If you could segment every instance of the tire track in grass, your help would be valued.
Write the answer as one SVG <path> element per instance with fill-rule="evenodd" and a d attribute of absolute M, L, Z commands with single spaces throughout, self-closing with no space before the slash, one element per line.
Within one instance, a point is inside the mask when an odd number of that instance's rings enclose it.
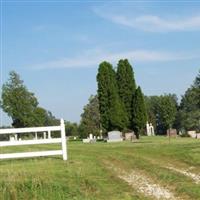
<path fill-rule="evenodd" d="M 145 160 L 152 164 L 155 164 L 163 168 L 165 168 L 181 174 L 188 177 L 193 180 L 196 184 L 200 184 L 200 174 L 192 172 L 189 171 L 196 168 L 193 166 L 188 166 L 188 168 L 186 169 L 182 168 L 184 167 L 178 168 L 173 165 L 175 164 L 168 164 L 166 165 L 165 163 L 159 162 L 154 159 L 150 159 L 145 157 L 139 157 L 142 158 L 144 160 Z"/>
<path fill-rule="evenodd" d="M 192 179 L 196 184 L 200 184 L 200 175 L 193 173 L 189 172 L 189 168 L 188 170 L 180 169 L 176 168 L 172 166 L 170 166 L 166 167 L 166 168 L 174 171 L 184 175 Z"/>
<path fill-rule="evenodd" d="M 182 200 L 179 198 L 174 196 L 174 194 L 169 190 L 168 189 L 161 186 L 157 183 L 156 183 L 148 177 L 136 171 L 133 171 L 133 170 L 129 173 L 126 171 L 122 169 L 115 166 L 111 163 L 106 162 L 106 166 L 108 166 L 108 168 L 116 173 L 118 177 L 126 182 L 135 189 L 139 192 L 143 194 L 145 196 L 153 197 L 153 199 L 162 200 Z"/>
<path fill-rule="evenodd" d="M 184 167 L 178 168 L 173 165 L 175 164 L 169 164 L 165 166 L 165 164 L 163 163 L 158 163 L 157 161 L 150 159 L 144 158 L 143 156 L 143 159 L 149 161 L 150 163 L 159 165 L 160 167 L 168 169 L 181 174 L 188 177 L 193 180 L 196 184 L 200 184 L 200 174 L 192 172 L 189 171 L 195 168 L 194 166 L 191 166 L 186 169 L 182 168 Z"/>

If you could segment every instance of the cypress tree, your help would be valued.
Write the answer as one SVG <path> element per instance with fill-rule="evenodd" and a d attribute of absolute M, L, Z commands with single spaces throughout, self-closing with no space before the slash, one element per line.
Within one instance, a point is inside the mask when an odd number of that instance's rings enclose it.
<path fill-rule="evenodd" d="M 99 65 L 99 67 L 97 77 L 98 89 L 97 91 L 99 103 L 100 119 L 101 124 L 103 129 L 108 130 L 110 126 L 109 119 L 109 88 L 108 88 L 110 84 L 110 72 L 112 68 L 112 65 L 109 63 L 105 61 Z"/>
<path fill-rule="evenodd" d="M 127 59 L 122 59 L 120 60 L 119 60 L 117 68 L 117 76 L 118 92 L 121 100 L 125 108 L 125 111 L 128 118 L 128 126 L 127 128 L 131 129 L 131 125 L 133 110 L 133 94 L 134 94 L 136 89 L 136 85 L 134 77 L 134 73 L 132 67 L 128 61 Z"/>
<path fill-rule="evenodd" d="M 147 119 L 147 113 L 144 98 L 143 94 L 140 87 L 139 86 L 136 90 L 133 100 L 133 112 L 132 127 L 135 132 L 137 138 L 139 139 L 139 135 L 142 130 L 145 126 Z"/>
<path fill-rule="evenodd" d="M 124 110 L 119 97 L 116 79 L 116 74 L 112 67 L 113 66 L 109 63 L 104 61 L 99 66 L 97 78 L 98 86 L 98 96 L 99 102 L 100 118 L 102 127 L 107 131 L 113 130 L 116 129 L 121 130 L 125 128 L 127 124 L 127 118 L 125 114 Z"/>
<path fill-rule="evenodd" d="M 112 69 L 111 73 L 112 75 L 112 79 L 111 83 L 112 83 L 109 88 L 110 90 L 110 98 L 109 102 L 110 104 L 110 130 L 116 130 L 114 129 L 120 130 L 120 131 L 125 129 L 127 127 L 128 119 L 126 114 L 125 109 L 121 101 L 119 96 L 117 84 L 116 75 L 115 71 Z"/>

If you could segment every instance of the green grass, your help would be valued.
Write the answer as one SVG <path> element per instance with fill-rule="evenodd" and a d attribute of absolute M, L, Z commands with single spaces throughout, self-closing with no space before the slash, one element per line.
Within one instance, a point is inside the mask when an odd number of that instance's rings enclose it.
<path fill-rule="evenodd" d="M 190 178 L 177 172 L 167 169 L 165 166 L 172 165 L 178 168 L 186 168 L 193 167 L 191 172 L 199 174 L 200 168 L 200 140 L 185 138 L 172 139 L 170 145 L 166 137 L 142 137 L 139 142 L 125 142 L 112 144 L 108 143 L 84 144 L 80 142 L 74 142 L 68 143 L 68 161 L 64 162 L 60 156 L 39 158 L 0 160 L 0 199 L 11 200 L 20 199 L 58 200 L 62 199 L 79 200 L 86 200 L 111 199 L 115 200 L 150 199 L 154 198 L 146 197 L 134 188 L 130 186 L 124 181 L 118 178 L 117 174 L 113 170 L 108 167 L 108 162 L 128 172 L 134 170 L 139 172 L 150 178 L 155 182 L 170 189 L 178 198 L 194 200 L 200 199 L 200 184 L 197 184 Z M 0 148 L 0 153 L 30 151 L 37 151 L 45 149 L 58 149 L 58 145 L 33 145 L 31 146 L 9 147 Z"/>

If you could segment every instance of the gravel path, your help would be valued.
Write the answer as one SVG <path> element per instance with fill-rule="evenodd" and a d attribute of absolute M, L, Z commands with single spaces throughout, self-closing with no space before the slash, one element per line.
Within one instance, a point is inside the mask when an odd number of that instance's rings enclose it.
<path fill-rule="evenodd" d="M 167 168 L 174 171 L 175 171 L 184 175 L 192 179 L 193 179 L 196 184 L 200 184 L 200 175 L 198 174 L 193 173 L 189 172 L 189 169 L 187 170 L 180 169 L 170 166 L 168 167 Z"/>
<path fill-rule="evenodd" d="M 154 198 L 152 199 L 165 200 L 180 200 L 180 198 L 175 197 L 173 193 L 172 192 L 156 183 L 148 177 L 139 173 L 140 172 L 132 171 L 129 173 L 109 163 L 109 165 L 106 165 L 111 169 L 117 173 L 119 178 L 125 181 L 135 189 L 139 192 L 144 194 L 146 196 L 150 196 Z"/>

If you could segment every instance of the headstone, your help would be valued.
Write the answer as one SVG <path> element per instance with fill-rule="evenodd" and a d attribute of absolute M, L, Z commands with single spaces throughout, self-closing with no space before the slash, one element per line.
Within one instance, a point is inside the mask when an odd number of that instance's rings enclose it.
<path fill-rule="evenodd" d="M 173 137 L 177 137 L 177 130 L 175 129 L 168 129 L 167 132 L 167 136 Z"/>
<path fill-rule="evenodd" d="M 87 139 L 83 139 L 83 143 L 90 143 L 90 139 L 88 137 Z"/>
<path fill-rule="evenodd" d="M 10 141 L 17 141 L 18 139 L 18 138 L 17 134 L 12 134 L 14 135 L 10 135 L 9 138 Z"/>
<path fill-rule="evenodd" d="M 14 136 L 10 136 L 10 141 L 15 141 L 15 137 Z"/>
<path fill-rule="evenodd" d="M 92 141 L 93 137 L 93 134 L 89 134 L 89 137 Z"/>
<path fill-rule="evenodd" d="M 123 141 L 122 134 L 120 131 L 110 131 L 112 132 L 108 132 L 108 138 L 107 142 L 119 142 Z"/>
<path fill-rule="evenodd" d="M 192 130 L 193 131 L 189 131 L 187 132 L 190 137 L 195 138 L 196 138 L 197 134 L 196 135 L 196 131 Z"/>
<path fill-rule="evenodd" d="M 193 138 L 200 139 L 200 133 L 197 133 L 197 132 L 193 130 L 194 131 L 189 131 L 187 132 L 189 136 Z"/>
<path fill-rule="evenodd" d="M 93 137 L 93 134 L 89 134 L 89 137 L 87 139 L 83 139 L 83 143 L 95 143 L 96 141 L 96 136 Z"/>
<path fill-rule="evenodd" d="M 131 141 L 135 139 L 136 139 L 136 134 L 135 136 L 134 132 L 128 132 L 130 133 L 125 133 L 125 140 L 127 140 Z"/>
<path fill-rule="evenodd" d="M 37 140 L 38 139 L 38 135 L 36 131 L 35 134 L 35 138 L 33 139 Z"/>
<path fill-rule="evenodd" d="M 18 138 L 18 135 L 16 134 L 14 134 L 15 139 L 17 142 Z"/>
<path fill-rule="evenodd" d="M 147 136 L 154 136 L 155 135 L 154 130 L 154 128 L 152 124 L 147 122 L 146 125 L 146 130 Z"/>

